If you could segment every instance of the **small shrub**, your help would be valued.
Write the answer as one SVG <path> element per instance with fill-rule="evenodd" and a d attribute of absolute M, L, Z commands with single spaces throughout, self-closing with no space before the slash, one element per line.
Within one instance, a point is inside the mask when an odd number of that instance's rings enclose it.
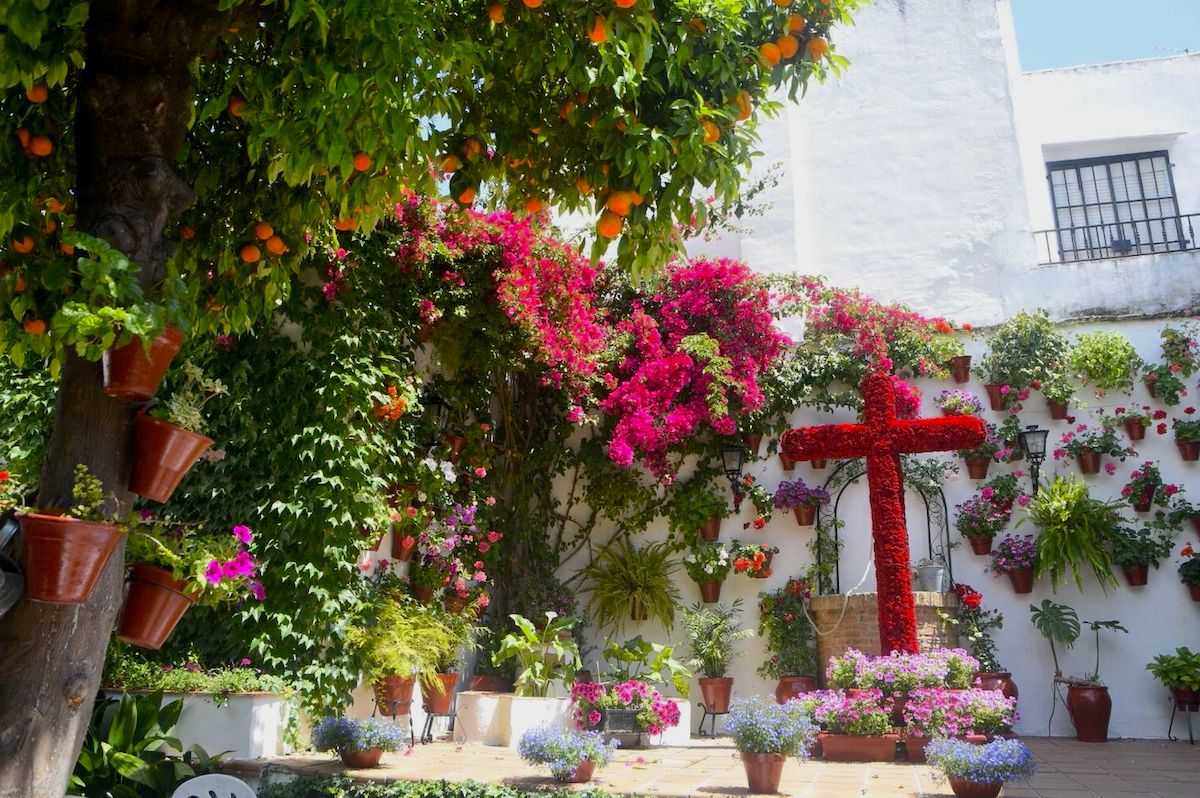
<path fill-rule="evenodd" d="M 1024 744 L 1016 740 L 1001 739 L 979 746 L 957 740 L 942 739 L 931 741 L 925 748 L 927 762 L 948 778 L 961 779 L 979 783 L 992 783 L 1027 778 L 1035 772 L 1036 767 L 1032 753 Z"/>
<path fill-rule="evenodd" d="M 519 753 L 524 760 L 533 765 L 548 765 L 555 780 L 564 781 L 570 779 L 580 762 L 587 760 L 599 767 L 604 767 L 609 763 L 616 746 L 615 741 L 606 743 L 602 734 L 598 732 L 565 730 L 544 726 L 524 732 L 519 744 Z"/>
<path fill-rule="evenodd" d="M 363 751 L 377 748 L 387 752 L 397 751 L 402 747 L 406 738 L 399 725 L 390 720 L 382 718 L 372 718 L 363 720 L 340 717 L 325 717 L 314 727 L 312 735 L 312 745 L 315 750 L 323 751 L 350 752 Z"/>
<path fill-rule="evenodd" d="M 733 742 L 739 751 L 752 753 L 777 754 L 806 758 L 814 740 L 817 730 L 804 708 L 791 702 L 782 705 L 759 697 L 749 699 L 736 700 L 731 706 L 724 730 L 733 737 Z"/>

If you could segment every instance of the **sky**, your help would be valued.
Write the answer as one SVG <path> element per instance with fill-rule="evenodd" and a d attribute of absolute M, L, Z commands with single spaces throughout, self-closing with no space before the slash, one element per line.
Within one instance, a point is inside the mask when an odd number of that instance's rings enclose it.
<path fill-rule="evenodd" d="M 1185 50 L 1200 54 L 1200 0 L 1011 0 L 1022 70 L 1027 71 L 1075 65 L 1179 55 Z"/>

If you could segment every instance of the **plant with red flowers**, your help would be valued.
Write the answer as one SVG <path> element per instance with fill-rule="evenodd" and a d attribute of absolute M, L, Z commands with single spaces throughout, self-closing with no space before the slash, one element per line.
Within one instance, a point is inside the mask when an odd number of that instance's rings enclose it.
<path fill-rule="evenodd" d="M 1165 419 L 1167 413 L 1161 410 L 1155 411 L 1148 405 L 1126 407 L 1120 406 L 1115 408 L 1111 416 L 1102 416 L 1101 423 L 1108 427 L 1116 428 L 1117 426 L 1134 425 L 1148 429 L 1154 425 L 1155 421 Z"/>
<path fill-rule="evenodd" d="M 1148 366 L 1144 374 L 1144 381 L 1153 396 L 1170 406 L 1178 405 L 1182 397 L 1187 395 L 1187 388 L 1183 380 L 1195 373 L 1200 362 L 1200 344 L 1197 339 L 1194 327 L 1185 324 L 1182 328 L 1164 327 L 1160 334 L 1163 358 L 1163 362 L 1152 366 Z"/>
<path fill-rule="evenodd" d="M 768 578 L 772 572 L 770 566 L 772 557 L 779 552 L 778 547 L 772 547 L 765 543 L 755 544 L 742 544 L 735 540 L 732 545 L 731 550 L 733 554 L 733 569 L 735 573 L 744 575 L 754 578 Z"/>
<path fill-rule="evenodd" d="M 1196 553 L 1190 541 L 1179 552 L 1180 556 L 1185 558 L 1181 563 L 1178 570 L 1182 583 L 1191 587 L 1200 587 L 1200 557 L 1197 557 Z"/>
<path fill-rule="evenodd" d="M 1127 455 L 1137 452 L 1120 444 L 1114 430 L 1103 426 L 1099 428 L 1080 423 L 1074 430 L 1065 432 L 1061 437 L 1059 447 L 1054 450 L 1053 455 L 1056 460 L 1061 460 L 1067 456 L 1076 457 L 1082 454 L 1093 453 L 1106 454 L 1123 461 Z"/>
<path fill-rule="evenodd" d="M 20 492 L 15 483 L 12 479 L 9 471 L 5 470 L 0 470 L 0 513 L 17 505 Z"/>
<path fill-rule="evenodd" d="M 749 498 L 755 508 L 755 517 L 749 522 L 742 524 L 745 529 L 761 530 L 769 521 L 774 509 L 774 501 L 772 496 L 763 486 L 759 484 L 753 475 L 744 475 L 735 498 L 735 503 L 740 506 L 741 501 L 745 498 Z"/>
<path fill-rule="evenodd" d="M 1174 418 L 1172 421 L 1172 428 L 1176 442 L 1200 442 L 1200 420 Z M 1196 408 L 1190 406 L 1184 409 L 1184 413 L 1190 416 L 1195 414 Z"/>
<path fill-rule="evenodd" d="M 959 607 L 956 616 L 938 611 L 939 620 L 958 626 L 960 640 L 964 640 L 971 654 L 979 663 L 979 670 L 985 672 L 1000 672 L 1004 669 L 997 659 L 995 642 L 992 638 L 992 630 L 1002 628 L 1003 616 L 998 609 L 986 610 L 982 608 L 982 594 L 966 584 L 957 583 L 953 589 L 959 600 Z"/>
<path fill-rule="evenodd" d="M 921 392 L 916 386 L 892 374 L 893 389 L 895 397 L 895 414 L 898 419 L 913 419 L 919 416 L 921 403 Z"/>
<path fill-rule="evenodd" d="M 1121 490 L 1121 496 L 1136 508 L 1139 504 L 1149 505 L 1156 504 L 1164 508 L 1168 507 L 1172 497 L 1180 491 L 1179 485 L 1166 483 L 1156 463 L 1152 461 L 1147 461 L 1130 473 L 1130 479 Z"/>
<path fill-rule="evenodd" d="M 813 628 L 808 618 L 809 586 L 804 578 L 794 577 L 789 579 L 783 588 L 759 594 L 759 636 L 765 639 L 769 657 L 758 666 L 757 673 L 764 678 L 777 679 L 786 676 L 816 676 L 817 666 Z"/>

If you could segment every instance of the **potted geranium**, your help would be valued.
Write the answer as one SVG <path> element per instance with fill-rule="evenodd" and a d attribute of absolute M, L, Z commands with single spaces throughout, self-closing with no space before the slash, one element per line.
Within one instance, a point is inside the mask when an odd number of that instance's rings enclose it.
<path fill-rule="evenodd" d="M 999 327 L 987 341 L 988 350 L 976 368 L 976 372 L 984 381 L 993 410 L 999 410 L 1036 382 L 1044 383 L 1056 374 L 1062 373 L 1067 363 L 1069 343 L 1043 310 L 1033 313 L 1021 312 Z"/>
<path fill-rule="evenodd" d="M 1002 508 L 1010 510 L 1015 502 L 1022 494 L 1018 477 L 1022 472 L 1008 473 L 999 475 L 988 481 L 980 490 L 980 497 Z"/>
<path fill-rule="evenodd" d="M 206 377 L 195 363 L 187 362 L 182 368 L 184 379 L 167 402 L 146 413 L 138 413 L 134 420 L 132 460 L 129 488 L 132 492 L 158 502 L 166 502 L 190 468 L 213 444 L 213 440 L 202 434 L 204 423 L 202 412 L 205 405 L 214 398 L 227 393 L 226 387 L 218 380 Z"/>
<path fill-rule="evenodd" d="M 987 569 L 993 573 L 1008 575 L 1015 594 L 1027 594 L 1031 592 L 1037 563 L 1037 547 L 1033 535 L 1018 536 L 1012 535 L 1004 537 L 992 555 L 992 560 Z"/>
<path fill-rule="evenodd" d="M 1160 562 L 1169 555 L 1172 547 L 1171 535 L 1157 522 L 1152 522 L 1141 527 L 1121 526 L 1109 541 L 1112 562 L 1121 568 L 1129 587 L 1143 586 L 1147 584 L 1149 566 L 1159 567 Z"/>
<path fill-rule="evenodd" d="M 931 742 L 925 750 L 927 762 L 948 779 L 952 791 L 957 798 L 997 798 L 1005 782 L 1027 778 L 1036 771 L 1033 755 L 1025 745 L 1018 740 L 998 739 L 983 745 L 975 745 L 959 740 L 945 739 Z"/>
<path fill-rule="evenodd" d="M 941 391 L 934 399 L 944 416 L 957 416 L 961 415 L 976 416 L 980 415 L 983 409 L 979 398 L 972 392 L 959 389 Z"/>
<path fill-rule="evenodd" d="M 1179 486 L 1166 483 L 1156 463 L 1147 461 L 1130 473 L 1130 479 L 1121 490 L 1121 496 L 1128 501 L 1136 512 L 1148 512 L 1155 503 L 1165 508 L 1169 502 L 1169 498 L 1179 492 Z"/>
<path fill-rule="evenodd" d="M 326 717 L 321 719 L 312 731 L 312 746 L 317 751 L 336 751 L 345 766 L 351 768 L 369 768 L 378 767 L 383 753 L 398 751 L 408 735 L 392 720 L 380 717 L 363 720 L 343 717 Z"/>
<path fill-rule="evenodd" d="M 977 495 L 956 506 L 955 528 L 969 541 L 974 554 L 985 555 L 991 553 L 993 538 L 1007 527 L 1011 518 L 1011 509 L 993 501 L 991 496 Z"/>
<path fill-rule="evenodd" d="M 685 542 L 691 542 L 697 534 L 705 541 L 716 541 L 719 537 L 721 519 L 729 516 L 731 512 L 729 500 L 712 484 L 713 474 L 710 470 L 702 470 L 691 478 L 675 485 L 667 513 L 670 535 Z"/>
<path fill-rule="evenodd" d="M 985 479 L 991 463 L 1002 448 L 995 425 L 988 423 L 986 427 L 986 436 L 983 442 L 973 448 L 958 450 L 957 454 L 964 460 L 967 466 L 968 476 L 972 479 Z"/>
<path fill-rule="evenodd" d="M 1192 419 L 1172 419 L 1172 427 L 1176 445 L 1182 459 L 1186 462 L 1197 461 L 1200 457 L 1200 420 Z M 1183 411 L 1190 416 L 1197 411 L 1190 406 Z"/>
<path fill-rule="evenodd" d="M 1182 381 L 1195 373 L 1200 362 L 1198 355 L 1200 349 L 1194 329 L 1190 324 L 1180 328 L 1168 326 L 1161 330 L 1160 335 L 1163 363 L 1146 367 L 1144 381 L 1151 396 L 1171 406 L 1178 405 L 1181 395 L 1186 394 L 1186 384 Z"/>
<path fill-rule="evenodd" d="M 939 620 L 958 626 L 960 639 L 978 662 L 979 669 L 975 675 L 975 684 L 985 690 L 1000 690 L 1006 697 L 1017 699 L 1019 692 L 1010 672 L 1004 671 L 997 657 L 995 642 L 992 638 L 991 630 L 1001 628 L 1003 624 L 1003 615 L 996 609 L 986 610 L 982 608 L 982 594 L 964 583 L 956 583 L 953 589 L 959 600 L 959 607 L 956 616 L 938 611 Z"/>
<path fill-rule="evenodd" d="M 733 565 L 730 549 L 725 544 L 709 543 L 699 543 L 683 559 L 685 569 L 690 577 L 698 584 L 704 604 L 718 602 L 722 585 Z"/>
<path fill-rule="evenodd" d="M 1050 418 L 1054 420 L 1064 420 L 1068 417 L 1070 400 L 1074 397 L 1075 390 L 1074 386 L 1065 374 L 1054 374 L 1041 383 L 1041 390 L 1046 400 Z"/>
<path fill-rule="evenodd" d="M 771 703 L 760 698 L 737 700 L 730 708 L 724 729 L 731 737 L 742 759 L 746 774 L 749 791 L 755 794 L 772 794 L 778 792 L 784 764 L 789 756 L 806 759 L 813 744 L 817 731 L 804 709 L 792 703 Z"/>
<path fill-rule="evenodd" d="M 1188 589 L 1192 599 L 1200 602 L 1200 559 L 1189 541 L 1180 551 L 1180 555 L 1184 558 L 1178 569 L 1181 580 Z"/>
<path fill-rule="evenodd" d="M 1196 712 L 1200 711 L 1200 653 L 1194 652 L 1186 647 L 1178 647 L 1174 654 L 1159 654 L 1146 667 L 1154 677 L 1170 690 L 1177 709 L 1183 711 Z"/>
<path fill-rule="evenodd" d="M 1114 409 L 1112 416 L 1105 417 L 1104 422 L 1114 425 L 1120 424 L 1123 428 L 1130 441 L 1139 441 L 1144 439 L 1146 430 L 1154 425 L 1156 412 L 1148 405 L 1126 407 L 1120 406 Z M 1162 414 L 1162 418 L 1166 417 L 1165 411 L 1156 411 Z"/>
<path fill-rule="evenodd" d="M 999 691 L 980 689 L 957 690 L 937 687 L 915 689 L 909 693 L 903 709 L 905 725 L 905 744 L 910 762 L 925 762 L 925 747 L 930 740 L 936 738 L 958 738 L 976 744 L 986 743 L 987 735 L 1010 731 L 1014 716 L 1015 699 L 1005 698 Z"/>
<path fill-rule="evenodd" d="M 771 565 L 774 555 L 779 552 L 778 547 L 772 547 L 765 543 L 755 544 L 742 544 L 735 540 L 731 548 L 734 572 L 754 578 L 766 579 L 772 574 Z"/>
<path fill-rule="evenodd" d="M 1068 431 L 1061 436 L 1059 447 L 1054 450 L 1054 459 L 1059 460 L 1066 456 L 1075 457 L 1081 474 L 1095 474 L 1099 472 L 1103 455 L 1108 455 L 1124 461 L 1126 455 L 1134 451 L 1120 445 L 1113 430 L 1103 426 L 1097 428 L 1084 424 L 1080 424 L 1072 431 Z M 1107 469 L 1110 474 L 1116 469 L 1110 464 Z"/>
<path fill-rule="evenodd" d="M 735 494 L 735 507 L 739 508 L 744 499 L 749 498 L 755 510 L 755 517 L 750 521 L 743 524 L 743 529 L 761 530 L 769 522 L 774 510 L 773 497 L 762 485 L 758 484 L 756 478 L 749 474 L 743 477 Z"/>
<path fill-rule="evenodd" d="M 700 673 L 699 682 L 706 711 L 710 714 L 721 714 L 728 711 L 732 689 L 733 679 L 726 675 L 731 661 L 738 652 L 737 644 L 754 635 L 754 630 L 738 628 L 738 617 L 741 611 L 740 599 L 729 605 L 718 605 L 711 607 L 697 604 L 685 611 L 683 617 L 683 624 L 692 656 L 687 665 Z"/>
<path fill-rule="evenodd" d="M 889 762 L 894 760 L 899 736 L 891 732 L 891 699 L 886 699 L 879 689 L 861 689 L 852 697 L 840 694 L 817 705 L 813 717 L 824 731 L 820 735 L 824 759 L 832 761 L 874 761 Z"/>
<path fill-rule="evenodd" d="M 1182 491 L 1172 496 L 1169 506 L 1169 511 L 1166 517 L 1169 526 L 1178 529 L 1186 523 L 1190 523 L 1196 531 L 1200 533 L 1200 506 L 1194 505 L 1184 497 Z"/>
<path fill-rule="evenodd" d="M 807 485 L 802 478 L 792 481 L 785 480 L 780 482 L 773 497 L 773 504 L 776 509 L 793 510 L 798 524 L 802 526 L 812 526 L 815 522 L 817 509 L 830 501 L 830 494 L 822 487 Z"/>
<path fill-rule="evenodd" d="M 616 748 L 615 740 L 606 742 L 604 735 L 598 732 L 559 729 L 552 726 L 542 726 L 527 730 L 520 738 L 519 751 L 522 758 L 531 765 L 544 765 L 549 767 L 552 777 L 558 782 L 583 783 L 590 781 L 596 768 L 608 765 Z"/>
<path fill-rule="evenodd" d="M 783 588 L 759 594 L 759 619 L 758 634 L 765 639 L 769 657 L 758 666 L 757 672 L 761 677 L 778 680 L 775 695 L 778 702 L 783 703 L 797 695 L 816 689 L 816 660 L 814 631 L 808 619 L 809 587 L 804 579 L 792 577 Z"/>

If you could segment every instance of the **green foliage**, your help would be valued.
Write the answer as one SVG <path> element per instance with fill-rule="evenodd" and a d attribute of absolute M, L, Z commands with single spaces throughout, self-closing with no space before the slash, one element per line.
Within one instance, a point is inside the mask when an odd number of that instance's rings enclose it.
<path fill-rule="evenodd" d="M 1110 544 L 1112 561 L 1118 566 L 1127 567 L 1145 565 L 1152 565 L 1157 568 L 1162 560 L 1170 554 L 1172 547 L 1172 537 L 1168 531 L 1151 524 L 1141 527 L 1121 527 L 1111 539 Z"/>
<path fill-rule="evenodd" d="M 169 693 L 212 693 L 217 704 L 223 704 L 231 694 L 258 692 L 285 694 L 287 689 L 282 680 L 247 666 L 233 666 L 205 669 L 192 662 L 175 665 L 149 661 L 136 650 L 118 641 L 111 643 L 101 683 L 105 688 L 129 691 L 159 691 Z"/>
<path fill-rule="evenodd" d="M 691 478 L 676 483 L 672 493 L 667 515 L 672 540 L 680 540 L 690 543 L 697 539 L 699 527 L 710 518 L 725 518 L 731 514 L 730 503 L 722 491 L 713 484 L 718 472 L 712 468 L 700 468 Z"/>
<path fill-rule="evenodd" d="M 1077 613 L 1073 608 L 1044 599 L 1041 606 L 1030 605 L 1032 623 L 1047 641 L 1050 646 L 1055 667 L 1055 677 L 1062 676 L 1055 646 L 1056 642 L 1070 649 L 1078 639 L 1081 629 Z"/>
<path fill-rule="evenodd" d="M 548 611 L 546 624 L 540 628 L 529 620 L 519 615 L 509 616 L 517 630 L 502 639 L 498 650 L 493 656 L 493 664 L 498 665 L 512 658 L 518 663 L 518 673 L 514 686 L 517 695 L 543 697 L 547 695 L 550 684 L 557 681 L 565 686 L 572 681 L 581 661 L 578 645 L 570 634 L 576 619 L 557 617 L 555 613 Z"/>
<path fill-rule="evenodd" d="M 578 790 L 562 788 L 528 790 L 513 786 L 488 784 L 474 782 L 420 781 L 397 780 L 387 783 L 358 781 L 345 776 L 334 776 L 317 779 L 308 778 L 273 780 L 259 788 L 257 793 L 260 798 L 534 798 L 616 798 L 613 794 L 594 789 Z"/>
<path fill-rule="evenodd" d="M 345 629 L 345 645 L 361 662 L 367 678 L 373 681 L 392 675 L 407 677 L 420 675 L 428 685 L 441 684 L 434 677 L 434 673 L 452 670 L 447 665 L 456 662 L 462 652 L 472 641 L 473 629 L 469 615 L 449 613 L 439 601 L 423 605 L 405 595 L 394 595 L 383 599 L 374 612 L 363 612 Z"/>
<path fill-rule="evenodd" d="M 1027 507 L 1028 515 L 1019 521 L 1018 526 L 1029 521 L 1041 529 L 1036 542 L 1037 556 L 1035 571 L 1037 576 L 1049 575 L 1053 589 L 1057 590 L 1069 568 L 1079 589 L 1083 590 L 1083 569 L 1090 570 L 1103 588 L 1117 584 L 1112 571 L 1111 544 L 1122 523 L 1118 503 L 1111 501 L 1102 501 L 1091 497 L 1087 484 L 1080 479 L 1057 476 L 1043 487 Z"/>
<path fill-rule="evenodd" d="M 198 434 L 202 433 L 204 429 L 203 407 L 210 401 L 218 396 L 226 395 L 229 391 L 220 380 L 207 377 L 200 368 L 191 362 L 185 362 L 180 369 L 182 376 L 171 396 L 161 410 L 156 408 L 153 414 L 177 426 Z"/>
<path fill-rule="evenodd" d="M 1200 653 L 1194 652 L 1187 647 L 1178 647 L 1173 654 L 1157 654 L 1152 661 L 1145 666 L 1155 678 L 1169 688 L 1200 690 Z"/>
<path fill-rule="evenodd" d="M 696 604 L 684 612 L 683 625 L 692 656 L 687 665 L 708 678 L 724 677 L 731 661 L 738 652 L 737 644 L 753 636 L 755 630 L 738 628 L 738 617 L 741 611 L 741 603 L 739 598 L 730 605 L 719 604 L 714 606 Z"/>
<path fill-rule="evenodd" d="M 111 520 L 104 510 L 105 498 L 102 483 L 84 464 L 76 464 L 74 471 L 74 480 L 72 493 L 74 501 L 67 514 L 74 518 L 87 521 L 104 522 Z"/>
<path fill-rule="evenodd" d="M 784 676 L 815 676 L 817 671 L 814 630 L 808 611 L 808 587 L 803 579 L 791 578 L 783 588 L 759 594 L 759 617 L 758 634 L 766 639 L 767 650 L 770 656 L 759 665 L 757 672 L 761 677 L 777 679 Z"/>
<path fill-rule="evenodd" d="M 0 357 L 0 430 L 0 461 L 24 482 L 35 481 L 40 472 L 54 407 L 54 399 L 57 383 L 39 363 L 29 364 L 24 369 L 18 368 L 7 358 Z"/>
<path fill-rule="evenodd" d="M 636 549 L 626 536 L 602 549 L 584 570 L 584 590 L 589 593 L 588 610 L 599 628 L 611 627 L 619 631 L 627 621 L 644 612 L 670 629 L 674 626 L 676 610 L 682 600 L 673 576 L 679 563 L 672 558 L 672 549 L 668 543 L 648 543 Z"/>
<path fill-rule="evenodd" d="M 1035 381 L 1046 383 L 1062 373 L 1067 363 L 1069 345 L 1065 336 L 1059 332 L 1044 310 L 1033 313 L 1022 312 L 999 327 L 988 339 L 988 350 L 975 370 L 986 383 L 1008 385 L 1016 391 L 1028 388 Z"/>
<path fill-rule="evenodd" d="M 665 684 L 669 681 L 683 698 L 688 698 L 690 672 L 684 665 L 673 657 L 674 647 L 646 641 L 639 635 L 622 643 L 610 642 L 602 654 L 610 669 L 604 674 L 604 679 L 619 683 L 636 678 L 653 686 Z"/>
<path fill-rule="evenodd" d="M 1098 331 L 1079 336 L 1070 353 L 1070 364 L 1082 381 L 1092 383 L 1100 390 L 1127 390 L 1132 387 L 1134 376 L 1142 366 L 1142 362 L 1135 349 L 1125 336 L 1117 332 Z"/>

